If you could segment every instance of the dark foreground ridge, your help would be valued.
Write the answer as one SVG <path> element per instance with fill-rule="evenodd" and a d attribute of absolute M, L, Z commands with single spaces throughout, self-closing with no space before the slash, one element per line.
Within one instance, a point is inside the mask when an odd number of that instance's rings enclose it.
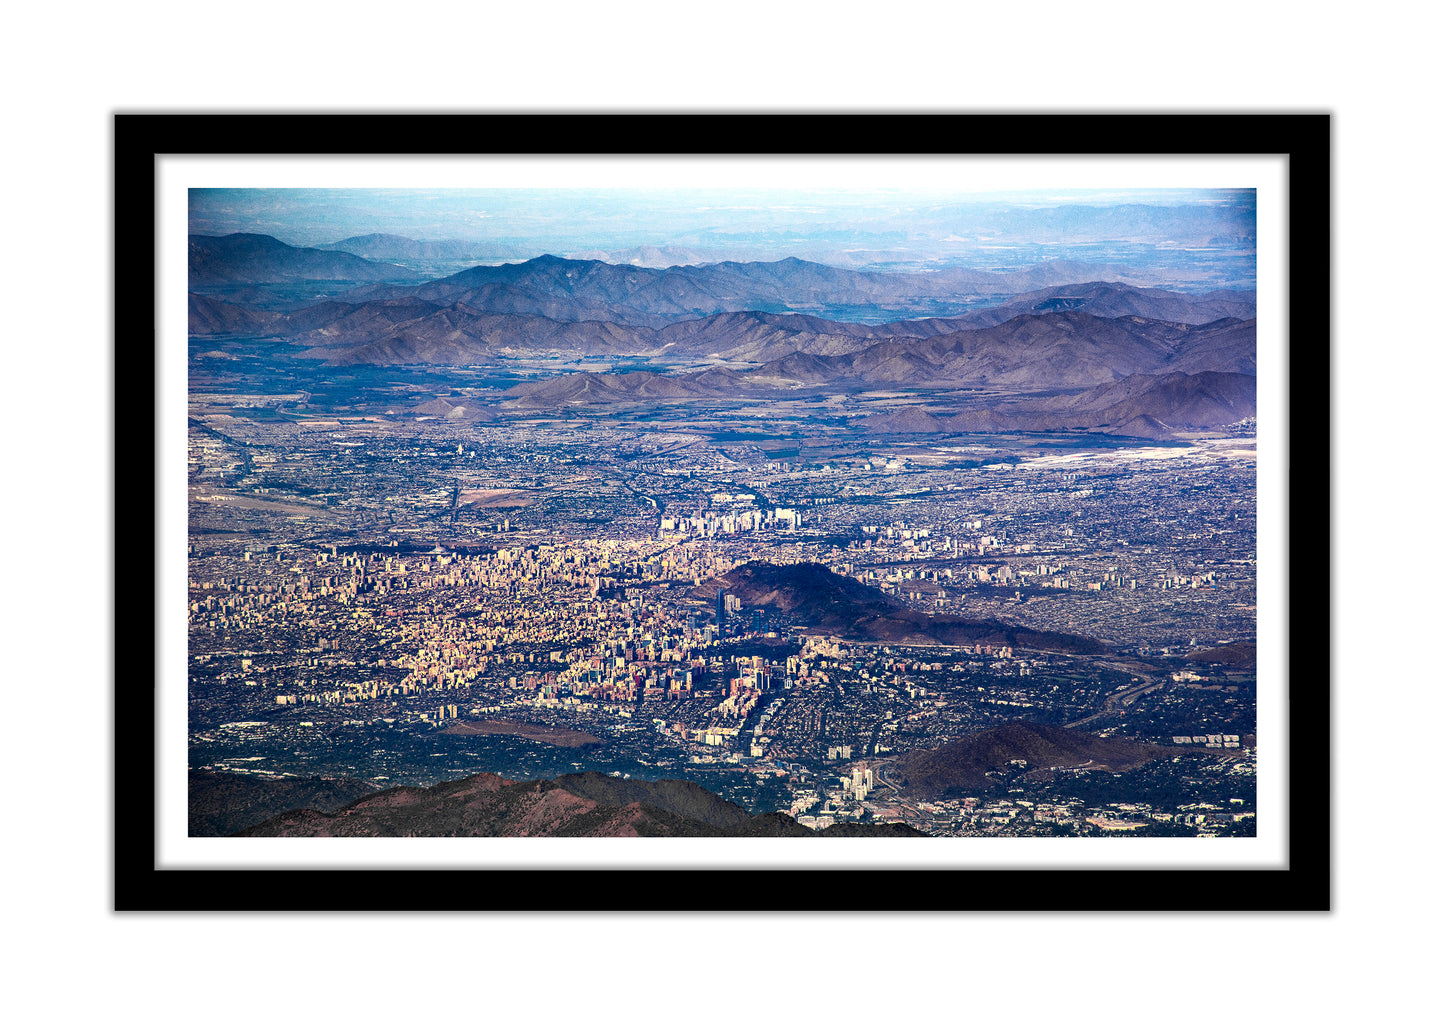
<path fill-rule="evenodd" d="M 378 790 L 375 785 L 352 779 L 296 778 L 279 779 L 204 770 L 191 770 L 188 776 L 188 836 L 225 836 L 292 809 L 303 807 L 332 812 Z"/>
<path fill-rule="evenodd" d="M 669 780 L 649 782 L 612 778 L 595 772 L 563 776 L 555 780 L 511 781 L 493 774 L 480 774 L 426 788 L 398 787 L 368 796 L 330 813 L 309 809 L 294 809 L 238 832 L 238 836 L 523 837 L 749 837 L 864 836 L 928 836 L 901 824 L 847 824 L 814 833 L 783 813 L 755 815 L 689 781 Z"/>
<path fill-rule="evenodd" d="M 1095 654 L 1108 650 L 1096 639 L 1058 632 L 1036 631 L 995 621 L 981 621 L 912 610 L 874 588 L 815 563 L 783 565 L 749 561 L 714 582 L 705 582 L 698 594 L 707 597 L 715 594 L 718 587 L 737 596 L 745 607 L 774 609 L 789 615 L 813 633 L 825 633 L 846 639 L 909 645 L 942 645 L 957 646 L 983 644 L 1070 653 Z"/>

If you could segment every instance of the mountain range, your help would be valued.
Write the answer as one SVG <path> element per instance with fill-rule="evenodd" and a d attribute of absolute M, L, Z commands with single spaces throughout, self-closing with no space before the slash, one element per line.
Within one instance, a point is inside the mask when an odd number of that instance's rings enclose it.
<path fill-rule="evenodd" d="M 1207 430 L 1238 423 L 1256 415 L 1256 380 L 1252 375 L 1208 371 L 1195 374 L 1176 372 L 1155 375 L 1137 374 L 1081 393 L 952 413 L 941 407 L 913 407 L 893 413 L 864 418 L 858 429 L 871 434 L 923 434 L 940 435 L 973 433 L 1089 431 L 1162 440 L 1182 431 Z"/>
<path fill-rule="evenodd" d="M 1255 322 L 1231 317 L 1205 322 L 1204 317 L 1228 309 L 1247 313 L 1253 302 L 1209 294 L 1198 298 L 1098 283 L 1037 293 L 1008 308 L 1069 307 L 1016 314 L 1003 322 L 997 309 L 964 316 L 865 325 L 803 315 L 748 311 L 718 314 L 653 329 L 607 321 L 580 322 L 484 311 L 460 301 L 444 307 L 418 296 L 353 302 L 331 299 L 288 313 L 258 310 L 200 294 L 189 297 L 192 335 L 275 334 L 305 347 L 305 355 L 332 365 L 478 365 L 509 357 L 547 355 L 580 358 L 608 355 L 679 361 L 713 359 L 754 366 L 739 370 L 722 368 L 669 375 L 583 373 L 519 385 L 507 398 L 518 408 L 731 395 L 744 390 L 822 387 L 995 387 L 1078 391 L 1142 375 L 1218 373 L 1252 376 L 1255 368 Z M 1091 314 L 1090 309 L 1159 312 L 1168 318 Z M 1225 424 L 1253 414 L 1231 399 Z M 1218 426 L 1196 411 L 1180 422 L 1198 426 Z M 1046 408 L 1013 412 L 1033 416 L 1063 411 Z M 1132 418 L 1113 415 L 1095 423 L 1122 423 Z M 982 430 L 959 420 L 958 430 Z M 1144 410 L 1167 425 L 1175 421 Z"/>
<path fill-rule="evenodd" d="M 291 247 L 269 236 L 240 234 L 224 236 L 191 235 L 189 268 L 192 287 L 246 282 L 251 284 L 305 279 L 371 282 L 341 296 L 348 303 L 417 297 L 441 308 L 459 303 L 488 312 L 535 316 L 564 321 L 605 321 L 656 328 L 675 322 L 740 311 L 823 313 L 846 308 L 867 322 L 890 319 L 868 314 L 900 309 L 912 317 L 936 316 L 940 307 L 960 308 L 989 299 L 1000 301 L 1025 294 L 1024 303 L 1091 301 L 1087 295 L 1047 295 L 1053 290 L 1074 288 L 1070 283 L 1109 275 L 1115 285 L 1125 270 L 1069 261 L 1048 261 L 1020 271 L 992 272 L 953 267 L 915 273 L 850 270 L 791 257 L 774 261 L 724 262 L 656 267 L 545 255 L 514 263 L 478 266 L 423 284 L 397 284 L 410 275 L 405 268 L 381 261 L 407 259 L 466 259 L 467 246 L 454 240 L 426 243 L 395 236 L 362 236 L 318 248 Z M 1202 315 L 1203 320 L 1244 315 L 1243 305 L 1253 306 L 1252 293 L 1210 293 L 1217 308 Z M 1164 312 L 1118 307 L 1099 313 L 1159 316 Z M 1150 300 L 1157 305 L 1182 295 L 1149 288 Z"/>
<path fill-rule="evenodd" d="M 490 363 L 507 356 L 554 355 L 577 358 L 611 355 L 673 360 L 715 359 L 756 364 L 741 377 L 718 382 L 725 390 L 751 386 L 791 388 L 826 385 L 1028 386 L 1035 389 L 1092 387 L 1138 373 L 1218 371 L 1251 375 L 1255 369 L 1255 324 L 1231 318 L 1200 324 L 1148 319 L 1137 316 L 1101 317 L 1080 310 L 1018 315 L 994 326 L 970 327 L 965 320 L 931 320 L 868 326 L 804 316 L 744 312 L 716 315 L 655 330 L 608 322 L 572 322 L 483 311 L 459 302 L 443 309 L 417 297 L 356 303 L 327 300 L 288 314 L 260 311 L 195 293 L 189 298 L 192 335 L 274 334 L 306 347 L 305 355 L 333 366 L 427 364 L 464 366 Z M 705 394 L 708 381 L 697 374 L 680 376 L 679 394 Z M 520 399 L 548 394 L 525 386 L 514 394 Z"/>
<path fill-rule="evenodd" d="M 422 284 L 406 284 L 407 269 L 366 259 L 342 248 L 395 257 L 446 258 L 466 247 L 379 235 L 356 237 L 326 248 L 291 247 L 265 235 L 192 236 L 189 324 L 193 337 L 272 336 L 294 343 L 287 352 L 329 366 L 486 366 L 517 359 L 648 361 L 657 369 L 624 373 L 576 372 L 521 383 L 483 417 L 585 406 L 787 394 L 821 388 L 849 390 L 1000 391 L 1017 396 L 981 409 L 959 397 L 867 417 L 857 427 L 870 434 L 1085 430 L 1152 438 L 1237 424 L 1255 414 L 1256 330 L 1253 292 L 1181 293 L 1098 280 L 1018 288 L 1091 267 L 1058 262 L 1004 275 L 954 268 L 918 274 L 849 270 L 796 259 L 650 267 L 546 256 L 499 266 L 478 266 Z M 810 311 L 843 308 L 858 311 L 957 303 L 987 294 L 993 304 L 953 315 L 895 319 L 837 319 Z M 365 283 L 321 300 L 298 303 L 294 283 L 314 280 Z"/>
<path fill-rule="evenodd" d="M 424 285 L 411 287 L 375 286 L 356 289 L 355 298 L 398 298 L 412 296 L 445 306 L 457 302 L 492 312 L 535 316 L 564 321 L 608 321 L 655 328 L 681 320 L 695 319 L 722 312 L 760 310 L 768 312 L 811 311 L 833 306 L 891 308 L 958 296 L 952 283 L 934 283 L 919 275 L 894 275 L 840 269 L 791 258 L 772 262 L 724 263 L 656 268 L 572 260 L 546 255 L 522 263 L 475 267 Z"/>
<path fill-rule="evenodd" d="M 827 342 L 837 352 L 818 354 L 800 350 L 741 371 L 723 367 L 665 375 L 647 371 L 613 374 L 583 372 L 519 384 L 508 391 L 504 409 L 553 409 L 570 406 L 664 401 L 817 388 L 998 389 L 1071 394 L 995 405 L 986 410 L 915 409 L 867 418 L 861 428 L 871 433 L 1098 430 L 1160 438 L 1175 431 L 1215 428 L 1255 416 L 1255 323 L 1228 319 L 1198 326 L 1131 317 L 1107 318 L 1071 311 L 1022 315 L 998 325 L 921 338 L 874 341 L 865 333 L 854 335 L 826 324 L 806 336 L 809 343 Z M 724 326 L 737 337 L 743 315 L 729 315 Z M 682 344 L 697 345 L 697 334 Z"/>
<path fill-rule="evenodd" d="M 1218 290 L 1201 294 L 1188 294 L 1153 288 L 1141 288 L 1103 281 L 1089 281 L 1081 283 L 1066 283 L 1017 295 L 998 305 L 968 313 L 952 320 L 962 324 L 981 326 L 1002 323 L 1019 314 L 1079 311 L 1107 318 L 1131 317 L 1191 324 L 1201 324 L 1224 319 L 1248 320 L 1255 316 L 1255 293 L 1246 291 Z"/>
<path fill-rule="evenodd" d="M 190 336 L 269 335 L 285 330 L 286 320 L 283 314 L 265 309 L 259 309 L 191 292 L 188 296 L 188 322 Z"/>
<path fill-rule="evenodd" d="M 1227 320 L 1197 326 L 1131 317 L 1106 318 L 1076 311 L 1020 315 L 1000 324 L 917 339 L 889 339 L 833 356 L 799 352 L 752 368 L 748 374 L 786 386 L 853 383 L 864 386 L 1005 387 L 1038 390 L 1091 387 L 1135 374 L 1201 368 L 1253 373 L 1255 323 Z"/>

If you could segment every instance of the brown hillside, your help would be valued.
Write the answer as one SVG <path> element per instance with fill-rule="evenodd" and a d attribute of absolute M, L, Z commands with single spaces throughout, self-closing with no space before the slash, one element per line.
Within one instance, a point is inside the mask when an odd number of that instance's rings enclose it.
<path fill-rule="evenodd" d="M 999 786 L 987 775 L 990 770 L 1004 770 L 1021 760 L 1031 769 L 1078 769 L 1122 771 L 1177 754 L 1173 749 L 1119 738 L 1104 738 L 1087 732 L 1016 721 L 937 748 L 911 752 L 899 757 L 891 775 L 909 794 L 940 797 L 961 794 Z"/>

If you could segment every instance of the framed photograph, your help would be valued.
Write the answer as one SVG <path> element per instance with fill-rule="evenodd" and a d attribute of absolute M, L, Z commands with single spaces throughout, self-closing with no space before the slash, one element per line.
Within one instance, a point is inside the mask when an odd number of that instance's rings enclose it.
<path fill-rule="evenodd" d="M 1326 403 L 1330 308 L 1330 118 L 1326 115 L 228 115 L 134 113 L 115 117 L 117 477 L 122 508 L 153 508 L 152 589 L 117 575 L 117 638 L 155 638 L 124 647 L 116 675 L 116 907 L 121 910 L 1318 910 L 1330 907 L 1329 726 L 1328 603 L 1310 527 L 1327 528 L 1328 509 L 1292 501 L 1296 483 L 1328 484 L 1328 441 L 1294 445 L 1292 395 Z"/>

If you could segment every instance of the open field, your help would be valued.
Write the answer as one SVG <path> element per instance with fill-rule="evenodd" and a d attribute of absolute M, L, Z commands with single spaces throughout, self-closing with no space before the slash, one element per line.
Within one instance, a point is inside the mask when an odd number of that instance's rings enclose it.
<path fill-rule="evenodd" d="M 512 736 L 565 748 L 577 748 L 603 744 L 601 739 L 587 732 L 505 720 L 486 720 L 477 722 L 457 721 L 444 728 L 442 733 L 455 735 L 494 734 Z"/>

